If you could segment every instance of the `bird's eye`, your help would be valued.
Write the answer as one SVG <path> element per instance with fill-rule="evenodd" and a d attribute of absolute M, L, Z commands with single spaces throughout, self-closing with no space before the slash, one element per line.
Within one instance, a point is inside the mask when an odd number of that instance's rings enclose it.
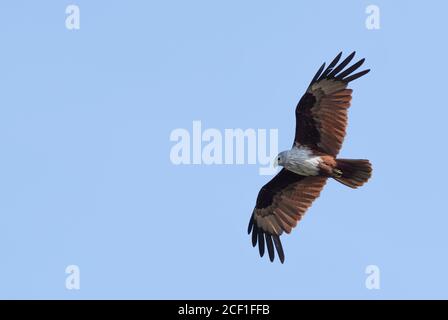
<path fill-rule="evenodd" d="M 280 157 L 279 158 L 278 156 L 277 161 L 280 161 Z"/>

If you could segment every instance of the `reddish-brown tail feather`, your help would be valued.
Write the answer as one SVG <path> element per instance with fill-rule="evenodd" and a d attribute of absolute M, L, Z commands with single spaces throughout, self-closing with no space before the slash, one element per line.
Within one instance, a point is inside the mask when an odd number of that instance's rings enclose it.
<path fill-rule="evenodd" d="M 345 159 L 336 159 L 336 169 L 339 170 L 334 170 L 335 174 L 334 173 L 333 178 L 343 184 L 352 188 L 357 188 L 361 186 L 368 181 L 371 176 L 372 172 L 372 168 L 371 163 L 367 160 L 359 159 L 361 160 Z"/>

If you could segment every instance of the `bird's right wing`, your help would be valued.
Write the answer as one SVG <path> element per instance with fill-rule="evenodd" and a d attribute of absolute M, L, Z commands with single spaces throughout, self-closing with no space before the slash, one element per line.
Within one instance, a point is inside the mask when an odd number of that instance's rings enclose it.
<path fill-rule="evenodd" d="M 319 195 L 328 178 L 317 176 L 302 176 L 285 169 L 282 169 L 274 178 L 261 188 L 259 192 L 254 210 L 249 223 L 248 234 L 252 233 L 252 243 L 255 247 L 258 242 L 260 256 L 263 256 L 265 251 L 265 243 L 268 250 L 270 260 L 273 261 L 275 256 L 274 249 L 274 245 L 282 264 L 284 261 L 284 253 L 279 237 L 283 232 L 290 233 L 305 213 L 312 203 Z"/>

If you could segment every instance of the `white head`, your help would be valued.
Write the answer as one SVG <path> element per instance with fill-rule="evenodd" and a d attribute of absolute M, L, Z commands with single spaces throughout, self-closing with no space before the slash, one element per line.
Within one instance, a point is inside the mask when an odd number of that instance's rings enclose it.
<path fill-rule="evenodd" d="M 277 167 L 279 165 L 284 167 L 287 162 L 289 153 L 289 151 L 281 151 L 277 156 L 274 161 L 274 167 Z"/>

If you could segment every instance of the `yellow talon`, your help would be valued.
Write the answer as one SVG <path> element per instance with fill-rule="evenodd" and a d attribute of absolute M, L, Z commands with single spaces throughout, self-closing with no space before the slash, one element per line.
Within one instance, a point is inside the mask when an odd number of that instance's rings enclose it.
<path fill-rule="evenodd" d="M 343 173 L 342 172 L 341 170 L 337 169 L 333 169 L 333 171 L 334 177 L 339 178 L 341 177 Z"/>

